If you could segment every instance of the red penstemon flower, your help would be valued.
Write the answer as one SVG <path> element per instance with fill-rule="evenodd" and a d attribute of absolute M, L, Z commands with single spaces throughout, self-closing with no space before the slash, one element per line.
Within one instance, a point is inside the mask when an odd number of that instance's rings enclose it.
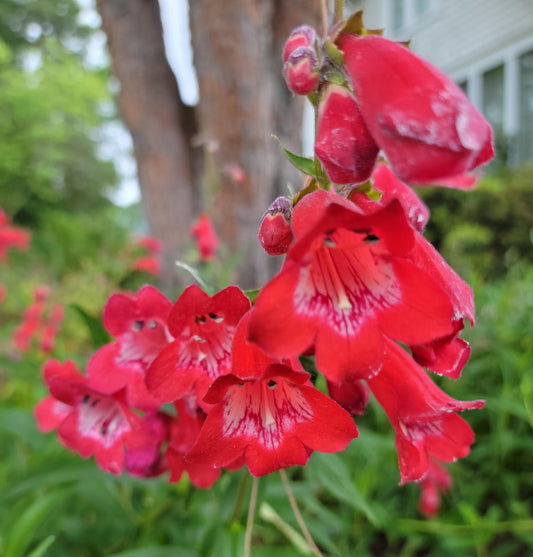
<path fill-rule="evenodd" d="M 202 213 L 191 227 L 191 234 L 196 241 L 197 249 L 201 259 L 204 261 L 212 260 L 217 250 L 219 242 L 211 221 L 206 213 Z"/>
<path fill-rule="evenodd" d="M 436 461 L 430 459 L 428 470 L 424 478 L 420 483 L 421 493 L 419 501 L 419 510 L 427 517 L 435 516 L 439 511 L 441 499 L 441 493 L 445 493 L 449 492 L 452 486 L 452 479 L 449 473 L 445 467 Z"/>
<path fill-rule="evenodd" d="M 316 389 L 310 382 L 307 372 L 294 369 L 266 356 L 254 345 L 246 341 L 249 314 L 241 320 L 236 332 L 232 349 L 232 373 L 216 380 L 209 390 L 204 400 L 213 406 L 210 410 L 199 434 L 198 441 L 186 457 L 189 462 L 220 467 L 230 464 L 242 457 L 253 476 L 261 476 L 286 467 L 305 464 L 313 450 L 325 452 L 336 452 L 344 449 L 351 440 L 357 436 L 357 430 L 349 414 L 328 397 Z"/>
<path fill-rule="evenodd" d="M 295 357 L 314 344 L 317 368 L 331 381 L 340 382 L 349 374 L 361 379 L 379 372 L 384 351 L 384 336 L 410 345 L 427 343 L 454 333 L 454 308 L 446 291 L 422 268 L 416 264 L 412 252 L 416 247 L 415 230 L 411 227 L 399 202 L 395 200 L 378 210 L 367 214 L 353 203 L 336 194 L 317 190 L 303 198 L 294 209 L 292 223 L 295 240 L 288 252 L 286 261 L 280 273 L 264 287 L 257 299 L 250 322 L 249 338 L 268 353 L 277 357 Z"/>
<path fill-rule="evenodd" d="M 207 489 L 220 477 L 220 470 L 210 465 L 192 463 L 186 460 L 186 456 L 197 441 L 200 429 L 207 415 L 198 407 L 195 397 L 190 397 L 175 402 L 176 416 L 170 423 L 170 433 L 168 447 L 166 453 L 170 471 L 170 482 L 178 482 L 185 471 L 195 487 Z"/>
<path fill-rule="evenodd" d="M 318 113 L 317 132 L 315 144 L 315 152 L 332 182 L 340 184 L 357 184 L 368 180 L 372 172 L 378 156 L 379 148 L 368 131 L 360 112 L 356 99 L 345 87 L 330 83 L 321 93 L 321 100 Z"/>
<path fill-rule="evenodd" d="M 90 387 L 86 377 L 80 374 L 73 363 L 68 360 L 64 365 L 55 360 L 49 360 L 44 366 L 44 377 L 50 391 L 51 397 L 43 400 L 36 408 L 36 415 L 40 428 L 44 431 L 49 431 L 57 426 L 59 436 L 64 445 L 78 453 L 84 458 L 94 455 L 98 464 L 103 470 L 116 474 L 123 470 L 125 462 L 125 448 L 139 450 L 152 443 L 152 433 L 142 418 L 130 410 L 125 403 L 124 392 L 119 391 L 110 395 L 99 392 Z M 51 398 L 62 404 L 52 403 Z"/>
<path fill-rule="evenodd" d="M 153 398 L 146 388 L 144 377 L 149 366 L 159 353 L 172 339 L 167 327 L 167 321 L 172 305 L 170 301 L 154 287 L 148 285 L 143 287 L 135 295 L 114 294 L 108 301 L 104 309 L 104 323 L 108 331 L 116 337 L 117 341 L 101 347 L 90 360 L 87 367 L 88 379 L 91 386 L 104 393 L 112 393 L 122 388 L 126 388 L 128 402 L 132 407 L 144 410 L 155 410 L 160 406 L 160 402 Z"/>
<path fill-rule="evenodd" d="M 230 286 L 211 297 L 194 284 L 186 288 L 173 307 L 168 320 L 169 331 L 176 339 L 163 349 L 147 371 L 146 383 L 150 391 L 155 397 L 164 402 L 172 402 L 196 391 L 200 401 L 210 384 L 218 377 L 231 372 L 231 342 L 238 322 L 250 306 L 249 300 L 237 286 Z"/>
<path fill-rule="evenodd" d="M 481 408 L 485 402 L 480 400 L 470 401 L 458 401 L 448 396 L 434 384 L 423 369 L 414 362 L 407 352 L 393 342 L 387 341 L 386 352 L 382 368 L 377 375 L 366 380 L 370 389 L 387 414 L 395 430 L 401 477 L 401 483 L 422 480 L 428 471 L 431 455 L 434 459 L 446 462 L 452 462 L 467 455 L 474 440 L 474 435 L 469 425 L 456 412 L 471 409 Z"/>
<path fill-rule="evenodd" d="M 418 57 L 403 46 L 380 36 L 370 35 L 359 37 L 343 33 L 337 41 L 343 53 L 347 73 L 352 83 L 362 117 L 375 142 L 385 154 L 395 174 L 404 181 L 414 184 L 439 183 L 453 187 L 457 185 L 455 178 L 464 174 L 489 161 L 494 155 L 491 126 L 472 104 L 457 85 L 435 67 Z M 459 187 L 466 187 L 462 181 Z"/>

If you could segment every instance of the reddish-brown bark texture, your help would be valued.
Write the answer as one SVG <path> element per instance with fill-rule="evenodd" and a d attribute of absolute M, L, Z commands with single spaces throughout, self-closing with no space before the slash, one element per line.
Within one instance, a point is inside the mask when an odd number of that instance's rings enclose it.
<path fill-rule="evenodd" d="M 144 204 L 152 232 L 166 242 L 171 261 L 180 257 L 192 219 L 203 206 L 211 217 L 222 242 L 234 252 L 242 253 L 242 262 L 234 279 L 244 288 L 260 287 L 272 273 L 272 265 L 257 243 L 258 220 L 275 196 L 287 192 L 288 181 L 298 188 L 301 179 L 284 158 L 272 134 L 278 135 L 287 146 L 297 151 L 300 143 L 302 100 L 291 97 L 281 77 L 281 49 L 290 29 L 304 23 L 317 25 L 320 3 L 306 0 L 196 0 L 189 3 L 194 59 L 199 81 L 200 101 L 191 119 L 191 111 L 181 103 L 176 83 L 164 56 L 160 18 L 156 0 L 98 0 L 97 4 L 108 39 L 114 70 L 121 83 L 120 103 L 126 124 L 132 133 Z M 235 180 L 224 168 L 232 164 L 242 167 L 246 176 L 245 181 Z M 203 147 L 204 165 L 193 164 L 193 135 L 195 144 Z M 172 282 L 172 270 L 167 266 L 164 272 L 167 284 Z M 202 192 L 193 186 L 200 183 Z"/>

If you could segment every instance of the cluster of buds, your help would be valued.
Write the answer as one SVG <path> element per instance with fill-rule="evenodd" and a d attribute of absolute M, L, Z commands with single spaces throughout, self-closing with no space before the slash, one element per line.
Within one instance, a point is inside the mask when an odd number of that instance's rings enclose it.
<path fill-rule="evenodd" d="M 465 186 L 473 182 L 467 173 L 492 157 L 491 127 L 451 81 L 405 48 L 361 27 L 360 14 L 335 26 L 328 37 L 321 42 L 307 26 L 293 31 L 283 52 L 284 72 L 291 89 L 313 94 L 318 120 L 314 161 L 292 156 L 306 175 L 302 189 L 293 198 L 278 198 L 265 213 L 259 231 L 260 243 L 270 255 L 286 255 L 281 271 L 257 293 L 248 295 L 233 285 L 211 296 L 195 285 L 187 287 L 174 303 L 153 287 L 144 287 L 134 295 L 114 294 L 104 309 L 104 325 L 116 340 L 100 349 L 89 362 L 84 376 L 70 363 L 49 362 L 44 370 L 51 396 L 39 405 L 36 416 L 43 431 L 57 428 L 63 443 L 85 457 L 93 454 L 104 470 L 147 476 L 170 470 L 170 481 L 177 481 L 185 470 L 196 487 L 210 487 L 224 468 L 235 469 L 245 465 L 255 477 L 307 462 L 313 451 L 340 452 L 359 434 L 353 418 L 363 414 L 371 393 L 386 414 L 395 432 L 401 483 L 422 482 L 424 512 L 433 513 L 438 505 L 438 493 L 451 487 L 443 465 L 468 455 L 475 434 L 458 412 L 482 407 L 483 401 L 455 401 L 434 384 L 426 370 L 457 380 L 469 355 L 469 345 L 459 336 L 466 321 L 474 322 L 473 293 L 422 235 L 430 213 L 409 185 L 423 182 Z M 202 215 L 193 230 L 202 259 L 211 258 L 218 244 L 208 218 Z M 314 356 L 313 376 L 304 369 L 299 358 Z M 324 377 L 328 392 L 315 387 L 316 371 Z M 380 152 L 390 164 L 377 163 Z"/>
<path fill-rule="evenodd" d="M 40 350 L 46 353 L 52 352 L 55 343 L 55 339 L 60 329 L 61 324 L 64 318 L 64 310 L 62 305 L 58 303 L 49 304 L 50 289 L 44 285 L 36 287 L 33 294 L 33 300 L 29 307 L 25 311 L 22 323 L 18 326 L 13 335 L 13 340 L 16 346 L 20 351 L 25 352 L 30 350 L 34 341 L 38 344 Z"/>
<path fill-rule="evenodd" d="M 161 271 L 160 255 L 163 249 L 163 245 L 161 241 L 153 236 L 145 235 L 141 235 L 135 240 L 135 245 L 143 249 L 146 253 L 136 258 L 133 264 L 133 270 L 149 273 L 157 277 L 160 275 Z"/>

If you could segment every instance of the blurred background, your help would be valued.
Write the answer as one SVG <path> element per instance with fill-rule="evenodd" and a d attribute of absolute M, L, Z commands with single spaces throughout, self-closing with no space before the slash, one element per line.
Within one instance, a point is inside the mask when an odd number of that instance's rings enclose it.
<path fill-rule="evenodd" d="M 164 478 L 143 480 L 108 475 L 61 447 L 54 434 L 41 435 L 34 424 L 33 407 L 46 393 L 40 370 L 46 358 L 74 359 L 82 370 L 96 348 L 108 340 L 99 318 L 108 296 L 118 290 L 134 290 L 148 282 L 161 286 L 171 300 L 193 277 L 173 264 L 177 258 L 196 268 L 217 288 L 235 281 L 244 288 L 260 287 L 281 263 L 263 254 L 256 241 L 259 218 L 273 199 L 301 185 L 301 179 L 284 157 L 271 133 L 295 153 L 309 148 L 313 125 L 303 99 L 292 97 L 282 80 L 280 51 L 291 29 L 306 22 L 319 30 L 320 4 L 306 0 L 193 0 L 113 0 L 1 0 L 0 5 L 0 209 L 0 357 L 0 554 L 7 556 L 233 556 L 241 553 L 251 479 L 242 471 L 225 474 L 210 491 L 194 490 L 186 479 L 172 486 Z M 464 415 L 477 434 L 470 457 L 449 467 L 455 487 L 442 497 L 439 514 L 427 519 L 419 510 L 419 485 L 400 486 L 393 432 L 381 410 L 372 401 L 366 414 L 357 420 L 361 435 L 342 455 L 313 455 L 305 469 L 292 470 L 293 487 L 313 536 L 327 556 L 520 556 L 533 554 L 533 20 L 530 0 L 370 0 L 346 3 L 347 12 L 364 8 L 366 27 L 386 28 L 388 38 L 411 41 L 411 49 L 436 64 L 461 86 L 494 126 L 498 154 L 474 192 L 418 188 L 433 213 L 425 234 L 475 290 L 478 323 L 465 333 L 473 354 L 459 381 L 436 380 L 455 399 L 486 399 L 486 408 Z M 261 479 L 253 556 L 306 554 L 278 475 Z M 201 211 L 209 214 L 222 245 L 214 261 L 202 263 L 188 231 Z M 144 238 L 148 233 L 163 241 L 163 252 Z M 35 325 L 36 303 L 42 319 Z"/>

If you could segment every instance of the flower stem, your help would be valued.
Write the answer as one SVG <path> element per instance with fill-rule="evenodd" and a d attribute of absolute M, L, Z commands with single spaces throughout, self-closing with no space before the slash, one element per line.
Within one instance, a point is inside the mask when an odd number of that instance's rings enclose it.
<path fill-rule="evenodd" d="M 317 557 L 324 557 L 317 546 L 312 537 L 304 521 L 293 493 L 286 473 L 284 469 L 280 469 L 280 473 L 281 479 L 292 509 L 301 531 L 313 553 Z"/>
<path fill-rule="evenodd" d="M 334 17 L 334 18 L 333 22 L 336 23 L 342 20 L 343 18 L 343 14 L 344 0 L 335 0 Z"/>
<path fill-rule="evenodd" d="M 321 0 L 321 10 L 322 28 L 322 32 L 324 39 L 327 35 L 328 31 L 328 0 Z"/>
<path fill-rule="evenodd" d="M 257 503 L 258 483 L 259 481 L 257 477 L 253 477 L 249 506 L 247 520 L 245 535 L 243 554 L 243 557 L 250 557 L 251 553 L 251 549 L 252 535 L 254 522 L 256 503 Z"/>

